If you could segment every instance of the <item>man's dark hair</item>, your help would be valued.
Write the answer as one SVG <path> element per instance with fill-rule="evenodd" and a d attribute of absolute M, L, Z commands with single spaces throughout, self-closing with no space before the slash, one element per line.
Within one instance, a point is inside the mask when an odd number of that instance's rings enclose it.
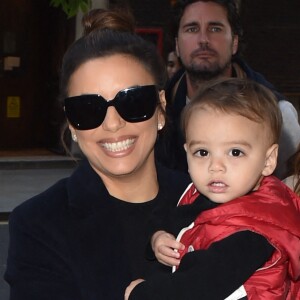
<path fill-rule="evenodd" d="M 220 5 L 226 9 L 227 13 L 227 17 L 233 34 L 238 36 L 240 41 L 242 39 L 243 31 L 240 19 L 240 17 L 236 0 L 181 0 L 177 1 L 173 8 L 174 16 L 174 32 L 176 36 L 177 36 L 179 28 L 179 24 L 182 16 L 186 7 L 191 4 L 193 3 L 202 1 L 203 2 L 213 2 Z"/>

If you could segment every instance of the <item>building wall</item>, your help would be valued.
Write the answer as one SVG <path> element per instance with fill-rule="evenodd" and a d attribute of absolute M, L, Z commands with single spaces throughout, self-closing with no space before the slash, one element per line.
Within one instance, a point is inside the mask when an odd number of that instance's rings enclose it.
<path fill-rule="evenodd" d="M 0 0 L 0 63 L 0 99 L 0 128 L 1 132 L 0 149 L 40 147 L 52 147 L 58 138 L 61 115 L 57 109 L 58 76 L 62 55 L 68 46 L 74 39 L 74 19 L 68 19 L 60 9 L 49 7 L 49 0 Z M 4 69 L 6 57 L 15 57 L 20 59 L 20 65 L 9 70 Z M 18 97 L 19 102 L 9 106 L 8 97 Z M 15 110 L 19 112 L 12 116 L 7 112 Z"/>
<path fill-rule="evenodd" d="M 300 4 L 300 0 L 288 0 L 284 1 L 278 0 L 241 0 L 241 15 L 245 31 L 246 48 L 244 55 L 250 65 L 258 71 L 263 73 L 276 87 L 282 93 L 292 102 L 298 111 L 299 118 L 300 116 L 300 62 L 299 58 L 300 46 L 300 17 L 299 19 Z"/>
<path fill-rule="evenodd" d="M 288 0 L 284 1 L 276 0 L 243 0 L 241 8 L 242 21 L 245 29 L 246 47 L 245 56 L 250 63 L 257 69 L 263 72 L 279 88 L 284 92 L 300 92 L 300 62 L 299 58 L 300 46 L 300 17 L 299 19 L 300 4 L 300 0 Z"/>

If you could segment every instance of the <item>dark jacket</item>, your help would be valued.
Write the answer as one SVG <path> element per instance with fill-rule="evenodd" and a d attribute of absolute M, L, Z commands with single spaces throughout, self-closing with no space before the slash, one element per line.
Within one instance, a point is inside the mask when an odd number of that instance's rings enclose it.
<path fill-rule="evenodd" d="M 190 180 L 187 176 L 161 167 L 157 168 L 158 172 L 159 190 L 158 196 L 154 200 L 144 203 L 136 204 L 124 202 L 110 196 L 99 176 L 93 170 L 85 160 L 78 168 L 71 177 L 62 180 L 41 194 L 23 203 L 12 212 L 9 222 L 10 230 L 10 241 L 7 266 L 5 278 L 11 287 L 11 300 L 91 300 L 110 299 L 119 300 L 123 299 L 125 289 L 131 280 L 141 277 L 147 278 L 147 274 L 160 265 L 147 262 L 144 258 L 145 246 L 148 240 L 148 231 L 156 230 L 150 226 L 149 220 L 151 215 L 164 216 L 170 208 L 176 206 L 177 201 Z"/>

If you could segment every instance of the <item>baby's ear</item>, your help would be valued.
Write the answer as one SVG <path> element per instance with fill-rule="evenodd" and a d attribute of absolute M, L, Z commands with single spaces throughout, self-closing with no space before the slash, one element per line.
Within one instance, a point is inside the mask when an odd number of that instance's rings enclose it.
<path fill-rule="evenodd" d="M 274 144 L 270 146 L 267 151 L 266 154 L 265 166 L 262 172 L 262 175 L 265 176 L 271 175 L 274 171 L 277 165 L 278 151 L 278 144 Z"/>

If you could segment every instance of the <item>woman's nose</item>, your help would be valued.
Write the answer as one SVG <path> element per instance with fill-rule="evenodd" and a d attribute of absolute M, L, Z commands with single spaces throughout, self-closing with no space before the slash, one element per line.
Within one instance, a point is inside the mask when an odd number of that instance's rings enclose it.
<path fill-rule="evenodd" d="M 107 110 L 105 118 L 102 124 L 102 128 L 107 131 L 115 132 L 122 128 L 126 125 L 126 121 L 123 119 L 121 117 L 115 108 L 116 107 L 111 106 L 107 108 Z"/>

